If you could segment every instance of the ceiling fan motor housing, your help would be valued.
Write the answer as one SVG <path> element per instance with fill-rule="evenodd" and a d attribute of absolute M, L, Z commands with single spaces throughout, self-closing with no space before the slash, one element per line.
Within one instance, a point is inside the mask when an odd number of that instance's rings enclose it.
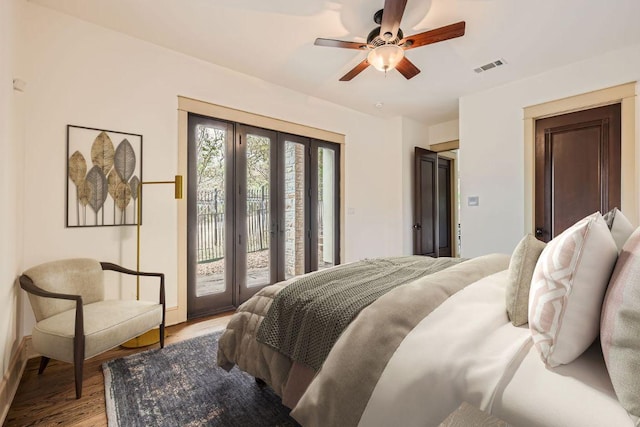
<path fill-rule="evenodd" d="M 371 46 L 376 47 L 386 44 L 398 44 L 403 37 L 403 33 L 401 29 L 398 29 L 397 36 L 393 39 L 386 41 L 380 34 L 381 27 L 376 27 L 371 31 L 367 37 L 367 44 Z"/>

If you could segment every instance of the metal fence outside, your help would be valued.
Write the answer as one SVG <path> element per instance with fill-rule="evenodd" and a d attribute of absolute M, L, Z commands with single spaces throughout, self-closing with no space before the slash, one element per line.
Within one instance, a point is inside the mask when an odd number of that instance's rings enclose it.
<path fill-rule="evenodd" d="M 197 200 L 198 226 L 198 244 L 197 255 L 198 263 L 205 263 L 223 259 L 225 251 L 225 203 L 223 191 L 216 189 L 208 191 L 199 191 Z M 269 229 L 270 225 L 269 194 L 267 186 L 257 190 L 250 190 L 247 194 L 247 248 L 249 253 L 269 249 Z"/>
<path fill-rule="evenodd" d="M 223 191 L 216 189 L 215 190 L 199 191 L 197 195 L 198 233 L 197 263 L 206 263 L 215 261 L 224 258 L 225 250 L 225 203 Z M 267 186 L 260 189 L 248 191 L 247 196 L 247 252 L 251 253 L 269 249 L 270 226 L 269 193 Z M 322 230 L 324 203 L 320 200 L 318 204 L 318 226 L 319 244 L 322 245 L 323 228 Z"/>

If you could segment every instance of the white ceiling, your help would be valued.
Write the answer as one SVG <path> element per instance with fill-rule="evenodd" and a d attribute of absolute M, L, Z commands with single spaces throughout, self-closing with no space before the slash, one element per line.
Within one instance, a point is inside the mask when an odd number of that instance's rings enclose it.
<path fill-rule="evenodd" d="M 313 96 L 371 114 L 388 117 L 401 115 L 431 124 L 454 119 L 458 117 L 458 98 L 463 95 L 540 73 L 548 69 L 640 42 L 640 0 L 409 0 L 401 24 L 405 36 L 464 20 L 467 32 L 463 37 L 409 50 L 405 55 L 423 71 L 409 81 L 394 70 L 386 75 L 370 67 L 350 82 L 338 82 L 339 78 L 366 57 L 363 51 L 313 46 L 316 37 L 333 38 L 352 41 L 365 41 L 368 33 L 375 27 L 372 15 L 385 4 L 382 0 L 29 0 L 36 3 L 129 35 Z M 507 65 L 477 75 L 472 69 L 503 57 Z M 378 101 L 384 104 L 382 108 L 375 108 Z"/>

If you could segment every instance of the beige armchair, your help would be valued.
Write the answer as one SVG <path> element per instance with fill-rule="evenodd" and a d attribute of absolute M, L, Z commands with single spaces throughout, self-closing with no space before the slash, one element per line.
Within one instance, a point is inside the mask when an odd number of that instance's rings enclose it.
<path fill-rule="evenodd" d="M 51 358 L 74 364 L 75 376 L 76 398 L 80 398 L 82 393 L 83 361 L 119 345 L 155 327 L 160 327 L 160 348 L 164 347 L 165 303 L 164 274 L 138 272 L 121 267 L 115 264 L 88 259 L 69 259 L 45 263 L 29 269 L 20 277 L 20 285 L 28 294 L 37 322 L 32 331 L 32 342 L 34 350 L 42 355 L 39 371 L 41 375 Z M 104 300 L 104 270 L 111 270 L 129 275 L 154 276 L 160 278 L 159 302 L 131 300 Z"/>

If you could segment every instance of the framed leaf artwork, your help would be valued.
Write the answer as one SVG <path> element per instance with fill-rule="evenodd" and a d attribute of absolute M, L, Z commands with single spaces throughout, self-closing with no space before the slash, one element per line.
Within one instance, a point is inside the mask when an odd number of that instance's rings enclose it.
<path fill-rule="evenodd" d="M 135 225 L 137 218 L 138 185 L 142 180 L 142 135 L 77 126 L 67 125 L 66 210 L 66 227 L 82 227 Z"/>

